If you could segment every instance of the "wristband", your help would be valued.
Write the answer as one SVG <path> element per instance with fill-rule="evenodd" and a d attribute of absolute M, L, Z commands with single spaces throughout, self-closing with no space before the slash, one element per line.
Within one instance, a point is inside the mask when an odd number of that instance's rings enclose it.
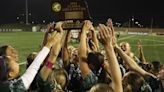
<path fill-rule="evenodd" d="M 54 64 L 49 61 L 46 61 L 45 65 L 47 68 L 52 69 Z"/>

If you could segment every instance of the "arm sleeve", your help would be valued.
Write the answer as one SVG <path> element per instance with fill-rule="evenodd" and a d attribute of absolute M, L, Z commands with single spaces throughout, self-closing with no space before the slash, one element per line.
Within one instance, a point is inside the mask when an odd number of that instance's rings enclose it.
<path fill-rule="evenodd" d="M 42 47 L 44 48 L 39 52 L 37 56 L 29 67 L 26 71 L 21 77 L 21 78 L 26 89 L 27 90 L 32 82 L 40 67 L 40 66 L 48 54 L 50 50 L 50 49 L 46 47 Z"/>

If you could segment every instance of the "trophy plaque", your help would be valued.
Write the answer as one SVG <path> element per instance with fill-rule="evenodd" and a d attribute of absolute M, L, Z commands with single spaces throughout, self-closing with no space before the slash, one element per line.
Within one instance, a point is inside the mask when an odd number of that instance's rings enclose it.
<path fill-rule="evenodd" d="M 87 2 L 83 0 L 52 0 L 51 3 L 51 9 L 54 15 L 55 21 L 67 21 L 67 22 L 63 24 L 63 28 L 66 29 L 81 29 L 83 24 L 83 21 L 86 20 L 91 20 L 91 19 L 88 8 Z"/>

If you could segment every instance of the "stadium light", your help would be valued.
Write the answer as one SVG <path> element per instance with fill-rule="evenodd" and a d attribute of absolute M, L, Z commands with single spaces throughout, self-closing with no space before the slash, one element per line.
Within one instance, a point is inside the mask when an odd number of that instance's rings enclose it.
<path fill-rule="evenodd" d="M 141 27 L 141 24 L 138 24 L 139 27 Z"/>
<path fill-rule="evenodd" d="M 25 14 L 20 14 L 21 16 L 25 16 Z"/>
<path fill-rule="evenodd" d="M 34 24 L 34 21 L 32 21 L 32 24 Z"/>
<path fill-rule="evenodd" d="M 135 24 L 139 24 L 140 23 L 136 21 Z"/>
<path fill-rule="evenodd" d="M 27 15 L 31 16 L 33 14 L 30 13 Z"/>
<path fill-rule="evenodd" d="M 16 17 L 17 20 L 21 19 L 19 18 L 21 17 Z"/>
<path fill-rule="evenodd" d="M 132 21 L 134 21 L 134 18 L 132 18 Z"/>
<path fill-rule="evenodd" d="M 41 22 L 45 23 L 47 21 L 44 20 Z"/>
<path fill-rule="evenodd" d="M 134 27 L 134 18 L 132 18 L 132 26 L 130 27 Z"/>

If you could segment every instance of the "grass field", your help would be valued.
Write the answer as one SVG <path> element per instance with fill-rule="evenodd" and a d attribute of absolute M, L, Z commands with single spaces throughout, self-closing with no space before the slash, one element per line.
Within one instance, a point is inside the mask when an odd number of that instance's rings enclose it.
<path fill-rule="evenodd" d="M 126 37 L 124 36 L 125 37 L 120 37 L 118 40 L 118 42 L 126 41 L 130 43 L 132 50 L 137 57 L 138 53 L 137 43 L 139 40 L 140 38 L 142 42 L 142 43 L 145 56 L 147 61 L 152 62 L 150 61 L 157 60 L 164 64 L 164 60 L 163 56 L 164 50 L 164 36 L 156 36 L 140 35 L 126 35 Z"/>
<path fill-rule="evenodd" d="M 39 51 L 41 42 L 42 42 L 43 37 L 43 33 L 41 32 L 4 32 L 0 32 L 0 46 L 8 44 L 9 45 L 13 46 L 18 51 L 19 57 L 19 63 L 26 62 L 26 57 L 27 57 L 29 53 L 36 51 L 36 52 Z M 149 61 L 157 60 L 164 64 L 164 60 L 163 56 L 164 50 L 164 36 L 159 36 L 137 35 L 121 35 L 118 40 L 118 44 L 119 43 L 123 41 L 126 41 L 130 43 L 132 48 L 132 50 L 136 56 L 138 55 L 137 42 L 140 38 L 142 41 L 143 47 L 146 58 Z M 24 72 L 25 66 L 26 65 L 21 65 L 21 73 Z"/>
<path fill-rule="evenodd" d="M 0 45 L 5 45 L 7 44 L 13 46 L 18 51 L 19 59 L 20 62 L 18 63 L 25 62 L 26 62 L 26 58 L 29 54 L 30 53 L 35 51 L 35 52 L 39 51 L 41 42 L 42 42 L 43 34 L 44 33 L 38 32 L 7 32 L 9 33 L 5 32 L 1 32 L 0 35 Z M 24 70 L 25 65 L 21 65 L 21 70 L 20 68 L 21 73 L 25 71 Z"/>

